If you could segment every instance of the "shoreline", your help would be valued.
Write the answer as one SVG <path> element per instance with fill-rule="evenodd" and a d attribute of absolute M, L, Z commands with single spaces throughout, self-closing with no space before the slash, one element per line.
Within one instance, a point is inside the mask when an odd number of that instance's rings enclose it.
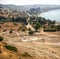
<path fill-rule="evenodd" d="M 54 10 L 45 11 L 40 13 L 40 14 L 38 14 L 38 17 L 43 17 L 43 18 L 50 19 L 50 20 L 56 20 L 56 22 L 59 22 L 60 23 L 60 20 L 59 20 L 60 18 L 56 16 L 56 18 L 54 19 L 55 16 L 53 17 L 53 15 L 51 14 L 52 17 L 54 18 L 51 18 L 47 16 L 43 16 L 43 15 L 41 16 L 41 14 L 46 14 L 47 15 L 46 13 L 49 13 L 57 10 L 60 10 L 60 9 L 54 9 Z M 55 19 L 58 18 L 58 19 Z M 58 15 L 58 13 L 57 14 Z M 48 15 L 49 15 L 49 14 Z"/>

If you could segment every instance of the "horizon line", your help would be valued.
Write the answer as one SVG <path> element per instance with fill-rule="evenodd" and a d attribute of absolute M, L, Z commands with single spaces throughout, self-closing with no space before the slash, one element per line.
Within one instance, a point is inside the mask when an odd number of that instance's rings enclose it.
<path fill-rule="evenodd" d="M 24 4 L 22 4 L 22 5 L 10 4 L 6 4 L 0 3 L 0 4 L 5 5 L 13 5 L 20 6 L 24 6 Z M 39 4 L 42 5 L 60 5 L 58 4 Z M 38 4 L 25 4 L 26 5 L 40 5 Z"/>

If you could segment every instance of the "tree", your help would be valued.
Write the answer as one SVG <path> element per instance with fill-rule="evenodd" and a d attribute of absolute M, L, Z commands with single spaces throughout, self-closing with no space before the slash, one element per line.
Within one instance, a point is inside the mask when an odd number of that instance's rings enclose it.
<path fill-rule="evenodd" d="M 36 25 L 35 23 L 34 27 L 36 31 L 41 27 L 41 24 L 38 22 L 36 22 Z"/>
<path fill-rule="evenodd" d="M 16 19 L 15 17 L 15 22 L 20 22 L 25 24 L 26 26 L 28 23 L 26 17 L 17 17 Z"/>

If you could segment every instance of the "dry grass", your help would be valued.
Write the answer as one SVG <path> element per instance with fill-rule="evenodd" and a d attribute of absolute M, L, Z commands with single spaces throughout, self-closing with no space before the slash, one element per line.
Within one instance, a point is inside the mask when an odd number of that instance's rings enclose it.
<path fill-rule="evenodd" d="M 38 35 L 32 36 L 27 35 L 27 34 L 28 33 L 24 32 L 19 31 L 19 33 L 17 30 L 21 25 L 19 22 L 17 26 L 15 25 L 12 24 L 14 23 L 9 23 L 11 22 L 7 23 L 1 24 L 2 28 L 0 28 L 0 33 L 1 31 L 0 35 L 3 36 L 5 40 L 3 41 L 10 45 L 12 45 L 16 47 L 17 47 L 18 51 L 17 53 L 13 52 L 10 51 L 3 47 L 4 44 L 2 44 L 2 51 L 4 52 L 0 53 L 0 59 L 3 59 L 1 58 L 6 59 L 36 59 L 34 58 L 39 59 L 60 59 L 60 51 L 59 53 L 60 49 L 60 43 L 59 45 L 60 41 L 60 32 L 41 32 L 43 33 L 39 32 L 41 33 L 35 33 Z M 11 35 L 9 32 L 9 31 L 11 28 L 15 31 L 15 33 L 14 31 Z M 5 29 L 7 29 L 7 31 L 3 33 L 4 28 Z M 55 44 L 45 44 L 47 43 L 57 43 Z M 29 41 L 24 41 L 26 42 L 22 41 L 22 39 L 27 40 Z M 42 38 L 43 39 L 45 40 L 43 44 Z M 28 54 L 25 54 L 26 51 Z M 29 56 L 26 55 L 31 55 L 31 57 Z M 1 50 L 1 45 L 0 48 Z M 28 36 L 25 36 L 26 35 Z"/>

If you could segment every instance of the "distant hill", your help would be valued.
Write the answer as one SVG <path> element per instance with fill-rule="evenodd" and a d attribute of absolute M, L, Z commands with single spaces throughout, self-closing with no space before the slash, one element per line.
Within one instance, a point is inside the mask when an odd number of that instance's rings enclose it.
<path fill-rule="evenodd" d="M 60 9 L 60 5 L 44 5 L 40 4 L 30 5 L 24 5 L 18 6 L 10 4 L 4 5 L 5 4 L 0 4 L 0 7 L 5 8 L 16 10 L 20 11 L 18 10 L 23 11 L 27 11 L 31 9 L 32 8 L 40 8 L 42 12 L 43 10 L 44 12 L 44 9 L 52 10 L 53 9 Z"/>
<path fill-rule="evenodd" d="M 21 11 L 24 11 L 28 10 L 26 7 L 22 6 L 10 5 L 11 4 L 6 5 L 0 4 L 0 7 L 9 9 Z"/>

